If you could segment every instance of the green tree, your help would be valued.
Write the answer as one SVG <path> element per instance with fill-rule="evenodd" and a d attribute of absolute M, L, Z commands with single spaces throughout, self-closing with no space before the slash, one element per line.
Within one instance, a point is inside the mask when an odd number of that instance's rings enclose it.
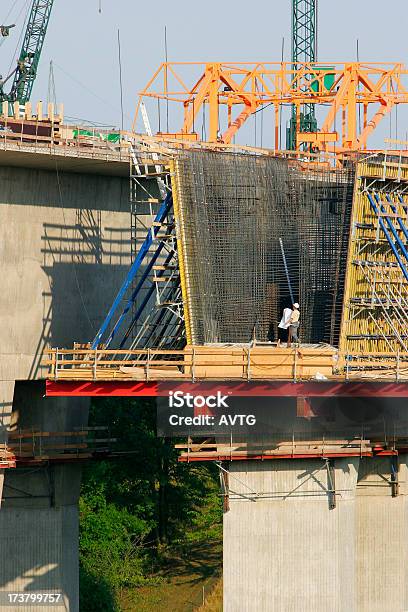
<path fill-rule="evenodd" d="M 109 426 L 109 435 L 117 440 L 115 447 L 118 456 L 114 460 L 91 463 L 84 468 L 80 508 L 80 535 L 81 587 L 82 599 L 91 605 L 85 592 L 92 590 L 93 599 L 110 589 L 111 597 L 107 605 L 114 605 L 114 595 L 119 589 L 139 585 L 159 564 L 162 551 L 175 543 L 190 538 L 209 537 L 212 529 L 219 533 L 221 518 L 221 507 L 214 465 L 180 464 L 174 445 L 175 441 L 156 437 L 156 409 L 154 400 L 122 399 L 96 399 L 91 406 L 90 426 Z M 97 607 L 82 608 L 87 612 L 93 612 Z M 100 609 L 115 610 L 114 606 Z"/>

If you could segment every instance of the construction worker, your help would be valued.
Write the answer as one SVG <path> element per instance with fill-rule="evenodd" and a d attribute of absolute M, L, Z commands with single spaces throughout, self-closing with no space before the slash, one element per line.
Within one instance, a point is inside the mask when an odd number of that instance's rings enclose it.
<path fill-rule="evenodd" d="M 288 342 L 286 346 L 291 347 L 292 340 L 297 344 L 299 344 L 298 331 L 300 320 L 299 304 L 297 302 L 293 304 L 293 308 L 291 316 L 289 322 L 289 327 Z"/>
<path fill-rule="evenodd" d="M 283 313 L 281 320 L 278 325 L 278 339 L 277 346 L 279 347 L 282 341 L 288 341 L 288 330 L 293 312 L 291 308 L 284 308 Z"/>

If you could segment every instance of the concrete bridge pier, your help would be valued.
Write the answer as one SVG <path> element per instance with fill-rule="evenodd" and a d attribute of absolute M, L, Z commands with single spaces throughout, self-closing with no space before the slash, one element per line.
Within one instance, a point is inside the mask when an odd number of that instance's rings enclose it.
<path fill-rule="evenodd" d="M 224 515 L 224 612 L 231 612 L 330 612 L 376 612 L 408 610 L 408 509 L 407 486 L 408 455 L 401 455 L 397 464 L 392 457 L 370 458 L 349 457 L 327 461 L 320 459 L 257 461 L 238 461 L 229 463 L 227 511 Z M 391 466 L 392 459 L 397 471 Z"/>
<path fill-rule="evenodd" d="M 44 398 L 44 380 L 47 370 L 42 361 L 46 347 L 70 347 L 74 341 L 92 340 L 127 273 L 131 257 L 131 232 L 129 194 L 129 159 L 94 159 L 84 151 L 79 157 L 76 149 L 68 147 L 61 156 L 45 148 L 41 154 L 18 151 L 0 151 L 0 258 L 2 274 L 2 287 L 0 293 L 0 445 L 6 441 L 7 428 L 33 428 L 44 431 L 70 431 L 87 423 L 88 400 Z M 4 592 L 55 590 L 64 594 L 63 606 L 52 609 L 74 612 L 78 610 L 78 503 L 81 466 L 48 464 L 0 469 L 0 490 L 2 501 L 0 512 L 0 599 Z M 39 610 L 38 606 L 6 606 L 0 610 Z"/>
<path fill-rule="evenodd" d="M 0 592 L 49 591 L 61 592 L 63 596 L 60 606 L 52 607 L 57 611 L 77 612 L 79 608 L 78 557 L 78 501 L 80 489 L 81 464 L 50 464 L 5 470 L 2 507 L 0 513 L 0 550 L 8 552 L 0 556 Z M 88 417 L 88 399 L 43 399 L 44 385 L 41 381 L 16 382 L 12 411 L 9 417 L 11 431 L 21 428 L 48 431 L 71 431 L 75 427 L 86 426 Z M 16 610 L 33 610 L 39 607 L 19 605 Z M 8 611 L 15 607 L 7 607 Z"/>
<path fill-rule="evenodd" d="M 356 612 L 383 612 L 388 610 L 405 612 L 408 608 L 408 454 L 401 454 L 395 464 L 397 469 L 393 476 L 390 472 L 391 457 L 375 458 L 362 458 L 360 462 L 356 501 L 356 549 L 358 553 L 355 563 L 357 584 L 358 586 Z"/>

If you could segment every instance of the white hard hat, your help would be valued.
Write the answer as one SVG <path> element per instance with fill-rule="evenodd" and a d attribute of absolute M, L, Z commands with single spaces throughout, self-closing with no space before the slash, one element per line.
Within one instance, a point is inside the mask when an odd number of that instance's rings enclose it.
<path fill-rule="evenodd" d="M 293 304 L 294 308 L 299 309 L 300 307 L 298 303 L 297 302 Z"/>

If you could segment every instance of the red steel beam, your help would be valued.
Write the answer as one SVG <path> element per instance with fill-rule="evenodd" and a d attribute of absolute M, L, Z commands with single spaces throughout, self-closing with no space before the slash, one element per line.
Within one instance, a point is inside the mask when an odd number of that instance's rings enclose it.
<path fill-rule="evenodd" d="M 16 468 L 16 461 L 15 459 L 12 459 L 8 460 L 0 460 L 0 469 Z"/>
<path fill-rule="evenodd" d="M 147 382 L 135 381 L 70 381 L 64 380 L 56 381 L 46 380 L 46 397 L 152 397 L 167 396 L 170 391 L 180 390 L 187 393 L 206 395 L 212 395 L 218 391 L 228 395 L 240 397 L 251 396 L 264 397 L 383 397 L 408 398 L 408 382 L 328 381 L 310 381 L 304 382 L 276 381 L 244 381 L 240 382 L 228 381 L 183 382 L 177 381 L 151 381 Z"/>
<path fill-rule="evenodd" d="M 158 382 L 140 382 L 126 381 L 122 382 L 112 381 L 107 382 L 105 381 L 94 382 L 90 381 L 54 381 L 46 380 L 46 397 L 68 396 L 81 397 L 110 397 L 154 397 L 158 396 Z"/>

